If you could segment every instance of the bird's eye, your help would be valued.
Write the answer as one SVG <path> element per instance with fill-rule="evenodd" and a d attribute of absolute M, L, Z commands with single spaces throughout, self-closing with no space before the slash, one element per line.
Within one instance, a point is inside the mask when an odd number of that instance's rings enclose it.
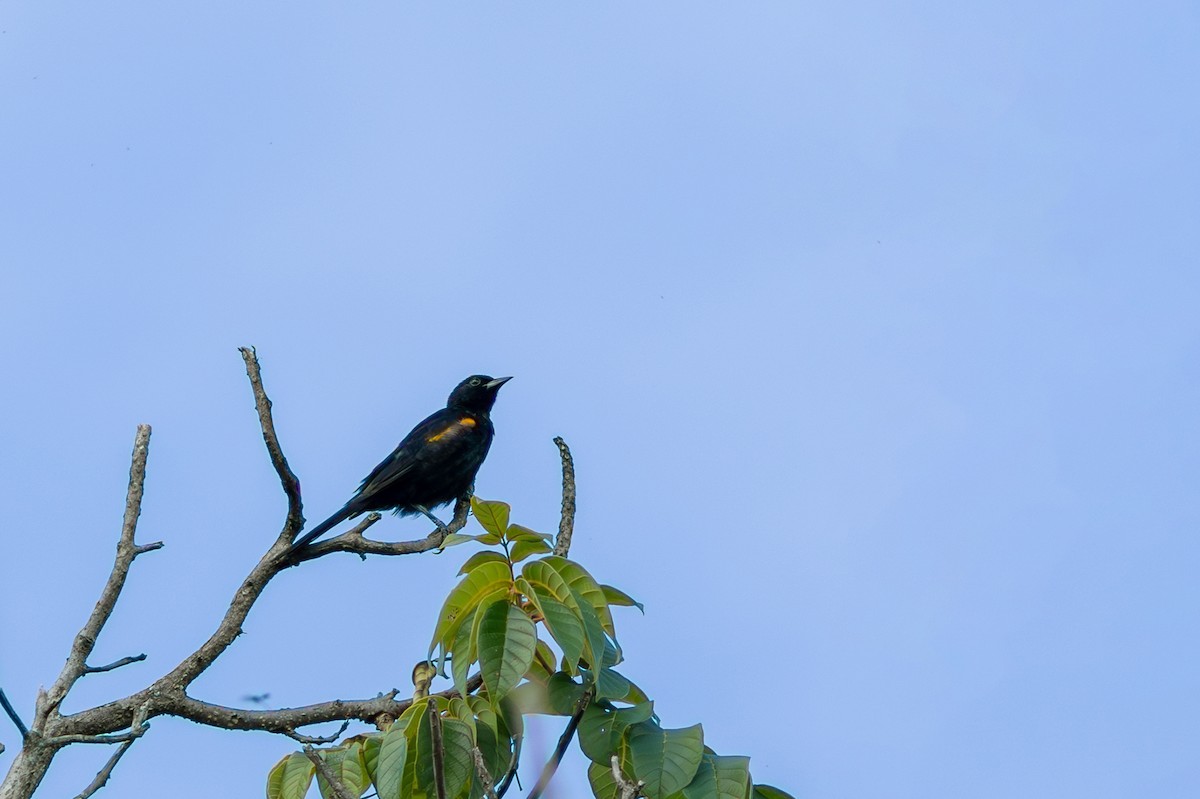
<path fill-rule="evenodd" d="M 478 386 L 481 384 L 481 380 L 478 378 L 473 378 L 469 381 L 469 385 L 474 386 Z"/>

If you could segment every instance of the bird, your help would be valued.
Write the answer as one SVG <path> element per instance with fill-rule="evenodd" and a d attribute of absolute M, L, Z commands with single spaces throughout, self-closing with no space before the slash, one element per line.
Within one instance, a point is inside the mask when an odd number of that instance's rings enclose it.
<path fill-rule="evenodd" d="M 476 475 L 488 452 L 494 436 L 490 414 L 499 390 L 511 377 L 494 378 L 477 374 L 464 379 L 450 394 L 445 407 L 433 413 L 414 427 L 389 456 L 376 466 L 362 482 L 353 497 L 340 509 L 297 540 L 286 555 L 293 556 L 321 535 L 343 521 L 369 511 L 392 510 L 400 516 L 423 514 L 443 530 L 446 526 L 432 514 L 431 509 L 454 501 L 471 489 Z"/>

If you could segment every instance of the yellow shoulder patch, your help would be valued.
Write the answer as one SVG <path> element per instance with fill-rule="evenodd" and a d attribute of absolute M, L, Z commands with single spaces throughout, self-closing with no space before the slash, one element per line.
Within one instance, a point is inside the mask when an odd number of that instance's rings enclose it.
<path fill-rule="evenodd" d="M 446 428 L 434 436 L 427 438 L 427 442 L 435 442 L 454 434 L 460 427 L 465 428 L 473 428 L 477 426 L 477 422 L 472 417 L 462 417 L 456 422 Z"/>

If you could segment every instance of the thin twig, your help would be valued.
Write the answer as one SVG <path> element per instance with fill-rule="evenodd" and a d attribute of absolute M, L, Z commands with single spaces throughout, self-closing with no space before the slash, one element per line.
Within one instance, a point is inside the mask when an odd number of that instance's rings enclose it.
<path fill-rule="evenodd" d="M 105 786 L 111 776 L 113 770 L 121 758 L 132 745 L 135 739 L 131 739 L 121 744 L 87 787 L 74 798 L 77 799 L 87 799 Z"/>
<path fill-rule="evenodd" d="M 85 665 L 84 674 L 90 674 L 108 672 L 126 665 L 146 660 L 147 654 L 143 653 L 138 655 L 125 657 L 104 666 L 94 667 Z"/>
<path fill-rule="evenodd" d="M 0 705 L 17 728 L 23 740 L 30 734 L 28 729 L 24 724 L 2 689 L 0 687 Z"/>
<path fill-rule="evenodd" d="M 495 791 L 493 778 L 487 768 L 482 752 L 477 745 L 472 747 L 472 757 L 474 761 L 476 772 L 485 795 L 490 799 L 498 799 L 497 795 Z"/>
<path fill-rule="evenodd" d="M 97 638 L 110 616 L 126 580 L 129 568 L 137 554 L 134 539 L 142 501 L 151 429 L 149 425 L 139 425 L 135 438 L 123 522 L 114 565 L 107 582 L 88 620 L 73 641 L 70 653 L 61 673 L 44 697 L 40 697 L 35 710 L 33 729 L 42 733 L 50 713 L 56 711 L 73 685 L 85 672 L 87 659 L 93 650 Z"/>
<path fill-rule="evenodd" d="M 294 740 L 307 745 L 322 745 L 332 743 L 338 740 L 345 731 L 349 727 L 350 721 L 346 720 L 340 727 L 338 731 L 328 736 L 310 736 L 299 733 L 293 729 L 289 730 L 284 730 L 283 733 Z"/>
<path fill-rule="evenodd" d="M 275 430 L 271 411 L 272 403 L 266 394 L 262 383 L 260 367 L 254 347 L 240 347 L 239 350 L 246 365 L 247 374 L 250 380 L 264 440 L 267 447 L 270 458 L 280 480 L 288 502 L 288 510 L 284 530 L 290 541 L 303 526 L 304 522 L 299 480 L 292 471 L 284 455 Z"/>
<path fill-rule="evenodd" d="M 440 713 L 438 709 L 436 699 L 432 696 L 427 699 L 431 730 L 432 748 L 432 754 L 436 799 L 446 799 L 446 794 L 444 770 L 444 749 L 443 734 Z"/>
<path fill-rule="evenodd" d="M 356 799 L 344 784 L 332 771 L 310 744 L 303 747 L 303 752 L 314 765 L 317 771 L 340 799 Z"/>
<path fill-rule="evenodd" d="M 149 728 L 148 717 L 151 704 L 147 701 L 140 706 L 135 712 L 129 730 L 123 733 L 115 734 L 89 735 L 71 734 L 48 737 L 43 740 L 44 745 L 58 748 L 70 744 L 80 743 L 89 744 L 103 744 L 130 743 L 141 737 Z"/>
<path fill-rule="evenodd" d="M 554 554 L 561 557 L 567 557 L 571 543 L 576 507 L 576 492 L 573 459 L 569 448 L 562 437 L 556 437 L 552 439 L 559 449 L 562 462 L 563 482 L 561 519 L 554 549 Z"/>
<path fill-rule="evenodd" d="M 550 759 L 546 764 L 538 781 L 528 795 L 527 799 L 540 799 L 559 766 L 586 709 L 590 705 L 593 691 L 590 686 L 581 696 L 577 703 L 574 713 L 566 726 Z"/>

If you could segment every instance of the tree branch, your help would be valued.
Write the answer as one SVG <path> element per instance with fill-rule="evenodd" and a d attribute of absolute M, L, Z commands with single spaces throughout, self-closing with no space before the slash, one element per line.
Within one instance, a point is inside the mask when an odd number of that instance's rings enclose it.
<path fill-rule="evenodd" d="M 282 535 L 286 535 L 289 543 L 304 524 L 299 480 L 292 471 L 284 455 L 274 428 L 272 413 L 272 404 L 263 387 L 260 368 L 255 349 L 251 347 L 240 347 L 239 351 L 243 358 L 251 385 L 265 443 L 272 463 L 279 477 L 288 502 L 288 510 Z"/>
<path fill-rule="evenodd" d="M 58 749 L 73 743 L 121 743 L 123 750 L 146 730 L 145 720 L 162 715 L 174 715 L 218 728 L 266 731 L 297 735 L 296 728 L 322 722 L 358 719 L 369 723 L 384 716 L 398 717 L 412 702 L 395 698 L 395 692 L 366 700 L 334 700 L 304 707 L 278 710 L 244 710 L 205 703 L 187 696 L 188 687 L 240 636 L 245 619 L 270 580 L 297 561 L 284 557 L 303 523 L 300 483 L 288 465 L 274 427 L 270 400 L 263 387 L 259 363 L 254 348 L 240 348 L 254 396 L 263 438 L 287 500 L 287 514 L 280 534 L 238 587 L 222 619 L 208 639 L 170 671 L 145 688 L 126 697 L 67 716 L 58 711 L 66 695 L 82 675 L 110 670 L 141 660 L 144 656 L 127 657 L 106 666 L 91 667 L 86 664 L 122 590 L 131 564 L 138 555 L 162 547 L 161 542 L 137 546 L 134 541 L 143 494 L 151 427 L 139 425 L 135 440 L 125 512 L 114 567 L 89 619 L 75 638 L 63 670 L 48 691 L 39 691 L 32 725 L 27 730 L 13 711 L 9 713 L 26 741 L 0 786 L 0 799 L 28 799 L 41 781 Z M 384 555 L 414 554 L 440 548 L 447 531 L 438 529 L 424 538 L 405 542 L 387 543 L 366 539 L 362 533 L 380 519 L 378 514 L 371 514 L 343 535 L 314 544 L 304 552 L 307 560 L 337 551 Z M 460 498 L 448 529 L 453 532 L 464 528 L 469 517 L 469 501 Z M 476 674 L 467 684 L 475 692 L 483 682 Z M 451 689 L 442 696 L 458 695 Z"/>
<path fill-rule="evenodd" d="M 17 728 L 22 740 L 28 736 L 29 731 L 4 693 L 2 688 L 0 688 L 0 705 Z"/>
<path fill-rule="evenodd" d="M 620 769 L 618 755 L 613 755 L 610 760 L 612 774 L 615 782 L 618 788 L 618 795 L 619 799 L 635 799 L 640 796 L 645 784 L 642 780 L 632 782 L 626 779 Z"/>
<path fill-rule="evenodd" d="M 487 768 L 484 757 L 477 745 L 472 747 L 472 757 L 474 761 L 476 772 L 484 792 L 488 799 L 498 799 L 494 786 L 493 778 Z"/>
<path fill-rule="evenodd" d="M 528 795 L 527 799 L 540 799 L 559 766 L 580 722 L 582 716 L 591 702 L 594 688 L 588 687 L 578 701 L 574 712 L 560 738 L 551 758 L 546 764 L 538 781 Z"/>
<path fill-rule="evenodd" d="M 365 538 L 361 533 L 381 519 L 380 514 L 373 512 L 367 515 L 362 522 L 344 533 L 329 539 L 315 541 L 299 552 L 292 554 L 290 563 L 294 564 L 313 559 L 335 552 L 351 552 L 361 556 L 370 555 L 396 556 L 421 553 L 439 549 L 446 534 L 458 532 L 465 527 L 469 519 L 470 504 L 468 496 L 456 501 L 452 518 L 444 531 L 436 528 L 425 538 L 399 542 L 385 542 Z"/>
<path fill-rule="evenodd" d="M 338 799 L 356 799 L 339 778 L 335 775 L 313 747 L 307 744 L 303 747 L 303 753 L 314 765 L 318 773 L 332 789 Z"/>
<path fill-rule="evenodd" d="M 94 667 L 85 665 L 84 674 L 90 674 L 107 672 L 134 663 L 144 661 L 148 656 L 144 653 L 134 656 L 127 656 L 104 666 Z"/>
<path fill-rule="evenodd" d="M 271 710 L 242 709 L 213 704 L 174 692 L 161 694 L 151 704 L 151 716 L 172 715 L 212 727 L 235 730 L 272 732 L 286 735 L 306 726 L 331 721 L 357 720 L 370 723 L 384 713 L 398 718 L 412 703 L 412 699 L 396 699 L 397 691 L 393 690 L 376 698 L 355 700 L 335 700 L 304 706 Z M 74 727 L 89 729 L 96 728 L 121 729 L 120 719 L 129 697 L 110 704 L 62 718 Z M 467 692 L 475 692 L 482 684 L 482 677 L 477 673 L 468 679 Z M 436 695 L 451 698 L 459 696 L 456 689 L 448 689 Z"/>
<path fill-rule="evenodd" d="M 35 712 L 33 727 L 39 734 L 43 733 L 49 715 L 57 709 L 71 688 L 85 672 L 87 657 L 91 654 L 98 636 L 110 616 L 126 580 L 129 568 L 137 554 L 134 538 L 142 501 L 151 429 L 149 425 L 139 425 L 135 438 L 124 516 L 114 566 L 98 601 L 85 625 L 75 637 L 66 663 L 58 678 L 46 694 L 40 695 Z"/>
<path fill-rule="evenodd" d="M 559 449 L 562 462 L 563 481 L 561 518 L 553 554 L 566 558 L 571 544 L 576 508 L 576 493 L 573 460 L 570 450 L 562 437 L 556 437 L 552 439 Z"/>
<path fill-rule="evenodd" d="M 109 759 L 89 785 L 74 799 L 87 799 L 106 785 L 118 761 L 132 745 L 135 739 L 131 739 L 122 743 Z"/>
<path fill-rule="evenodd" d="M 310 736 L 298 733 L 294 730 L 285 730 L 284 734 L 296 741 L 306 745 L 322 745 L 332 743 L 338 740 L 348 727 L 350 722 L 346 720 L 335 733 L 327 736 Z"/>

